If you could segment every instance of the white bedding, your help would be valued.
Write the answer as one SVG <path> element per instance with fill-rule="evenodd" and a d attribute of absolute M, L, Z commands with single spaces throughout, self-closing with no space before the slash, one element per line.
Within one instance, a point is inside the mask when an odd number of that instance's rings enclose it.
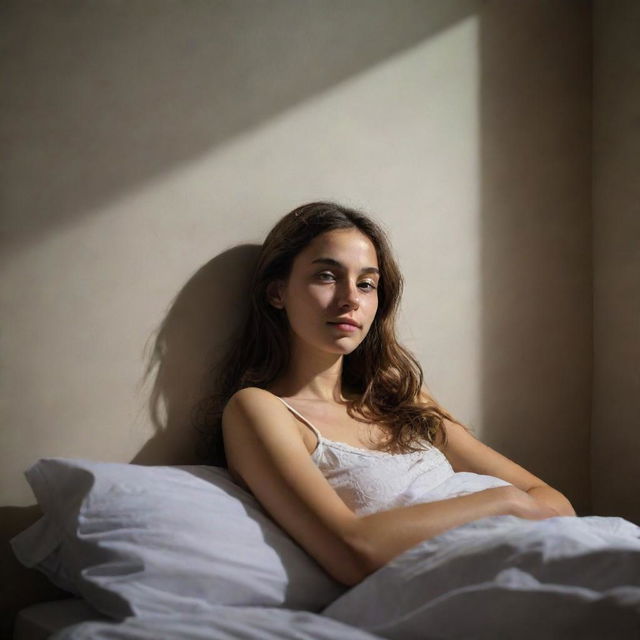
<path fill-rule="evenodd" d="M 376 636 L 355 628 L 310 612 L 264 607 L 234 607 L 222 605 L 205 613 L 146 616 L 138 618 L 129 618 L 119 623 L 89 622 L 71 627 L 51 636 L 50 640 L 157 640 L 161 639 L 186 640 L 376 640 Z"/>
<path fill-rule="evenodd" d="M 458 527 L 414 546 L 349 590 L 333 588 L 320 569 L 260 511 L 254 499 L 231 483 L 224 472 L 201 468 L 150 468 L 66 460 L 43 460 L 37 466 L 48 484 L 34 482 L 46 519 L 12 541 L 19 557 L 61 581 L 66 580 L 96 609 L 123 621 L 82 623 L 57 632 L 54 640 L 177 638 L 216 638 L 402 639 L 571 639 L 610 638 L 636 640 L 640 637 L 640 527 L 618 517 L 557 517 L 535 522 L 511 516 L 489 517 Z M 501 479 L 459 472 L 425 495 L 404 495 L 406 504 L 444 499 L 504 484 Z M 120 616 L 113 597 L 126 601 L 128 614 Z M 311 612 L 303 604 L 323 601 L 328 604 Z"/>
<path fill-rule="evenodd" d="M 574 639 L 597 638 L 640 639 L 640 527 L 617 517 L 558 517 L 535 521 L 509 516 L 494 516 L 463 525 L 409 549 L 333 602 L 321 613 L 329 617 L 367 630 L 381 636 L 400 640 L 453 638 L 537 640 L 551 638 Z M 460 472 L 421 499 L 427 502 L 496 486 L 494 478 Z"/>
<path fill-rule="evenodd" d="M 605 639 L 636 640 L 640 637 L 640 528 L 621 518 L 586 517 L 582 518 L 558 517 L 540 521 L 529 521 L 511 516 L 495 516 L 464 525 L 413 547 L 345 593 L 320 614 L 263 607 L 218 607 L 205 614 L 150 616 L 128 619 L 121 623 L 85 623 L 61 631 L 52 640 L 118 639 L 141 640 L 156 638 L 197 639 L 346 639 L 388 638 L 401 640 L 482 639 L 544 640 L 554 638 L 565 640 Z"/>

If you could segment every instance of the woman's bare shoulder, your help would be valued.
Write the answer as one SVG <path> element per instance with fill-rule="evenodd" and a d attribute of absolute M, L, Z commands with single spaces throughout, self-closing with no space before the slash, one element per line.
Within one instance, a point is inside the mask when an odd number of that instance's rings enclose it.
<path fill-rule="evenodd" d="M 278 398 L 274 394 L 267 390 L 259 387 L 251 386 L 240 389 L 233 394 L 232 398 L 249 398 L 260 397 L 267 398 L 267 397 L 275 399 Z"/>
<path fill-rule="evenodd" d="M 260 431 L 264 429 L 269 429 L 276 423 L 280 425 L 285 424 L 289 429 L 296 424 L 286 406 L 272 393 L 264 389 L 256 387 L 246 387 L 234 393 L 225 406 L 222 417 L 223 430 L 228 426 L 232 425 L 235 430 L 239 425 Z"/>
<path fill-rule="evenodd" d="M 266 411 L 270 414 L 275 413 L 282 415 L 286 412 L 286 408 L 282 402 L 272 392 L 256 387 L 246 387 L 235 392 L 228 401 L 226 405 L 222 416 L 224 421 L 225 415 L 240 412 L 244 414 L 254 415 L 258 415 L 260 411 Z"/>

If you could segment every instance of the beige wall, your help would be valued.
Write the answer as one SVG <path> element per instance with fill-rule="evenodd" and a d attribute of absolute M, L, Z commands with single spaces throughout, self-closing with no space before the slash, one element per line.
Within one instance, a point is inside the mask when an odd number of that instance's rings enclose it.
<path fill-rule="evenodd" d="M 591 346 L 591 237 L 589 155 L 590 81 L 589 8 L 586 3 L 389 2 L 160 3 L 6 3 L 9 55 L 2 61 L 6 95 L 1 117 L 9 152 L 3 179 L 2 330 L 2 504 L 28 504 L 33 500 L 20 472 L 39 457 L 56 455 L 153 462 L 184 462 L 193 458 L 189 412 L 211 352 L 237 319 L 251 248 L 280 216 L 302 202 L 325 197 L 367 209 L 388 228 L 408 282 L 401 320 L 402 337 L 421 359 L 430 389 L 458 417 L 475 428 L 481 437 L 568 494 L 580 512 L 588 512 Z M 142 386 L 146 345 L 159 325 L 161 416 L 152 421 L 146 404 L 153 380 Z"/>
<path fill-rule="evenodd" d="M 604 515 L 621 515 L 640 523 L 640 502 L 637 497 L 640 485 L 640 166 L 640 5 L 633 0 L 615 0 L 611 2 L 597 1 L 594 6 L 594 192 L 594 375 L 592 449 L 593 508 Z"/>

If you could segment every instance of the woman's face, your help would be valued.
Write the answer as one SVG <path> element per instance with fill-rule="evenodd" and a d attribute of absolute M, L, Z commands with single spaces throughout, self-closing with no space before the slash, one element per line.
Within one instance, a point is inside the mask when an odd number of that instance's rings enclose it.
<path fill-rule="evenodd" d="M 347 354 L 353 351 L 365 338 L 374 320 L 378 306 L 378 291 L 379 275 L 376 251 L 370 239 L 357 229 L 340 229 L 318 235 L 295 259 L 287 282 L 274 283 L 272 290 L 277 293 L 271 297 L 271 303 L 285 310 L 294 340 L 323 351 L 339 354 Z"/>

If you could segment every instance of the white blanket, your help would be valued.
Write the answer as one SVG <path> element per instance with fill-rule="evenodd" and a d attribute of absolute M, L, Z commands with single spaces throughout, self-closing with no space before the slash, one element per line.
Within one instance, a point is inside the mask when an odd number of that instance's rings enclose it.
<path fill-rule="evenodd" d="M 54 640 L 139 640 L 155 638 L 198 639 L 325 639 L 364 640 L 374 638 L 435 640 L 448 639 L 580 640 L 610 638 L 629 640 L 640 639 L 640 527 L 618 517 L 557 517 L 535 522 L 511 516 L 495 516 L 469 523 L 412 547 L 345 593 L 322 611 L 322 615 L 280 608 L 227 606 L 214 607 L 211 612 L 187 615 L 180 613 L 126 619 L 123 623 L 83 623 L 56 634 Z M 495 478 L 464 473 L 455 475 L 425 496 L 406 496 L 407 503 L 443 499 L 506 483 Z"/>
<path fill-rule="evenodd" d="M 322 614 L 384 637 L 401 640 L 422 639 L 496 639 L 513 638 L 518 640 L 608 638 L 636 640 L 640 637 L 640 527 L 617 517 L 556 517 L 536 522 L 511 516 L 494 516 L 463 525 L 409 549 L 333 602 Z M 439 500 L 498 485 L 495 478 L 470 474 L 457 474 L 420 500 L 414 495 L 411 502 Z"/>
<path fill-rule="evenodd" d="M 368 633 L 310 612 L 264 607 L 241 607 L 220 605 L 205 613 L 153 615 L 129 618 L 120 623 L 100 622 L 89 622 L 73 626 L 51 636 L 50 640 L 240 640 L 381 640 Z"/>

